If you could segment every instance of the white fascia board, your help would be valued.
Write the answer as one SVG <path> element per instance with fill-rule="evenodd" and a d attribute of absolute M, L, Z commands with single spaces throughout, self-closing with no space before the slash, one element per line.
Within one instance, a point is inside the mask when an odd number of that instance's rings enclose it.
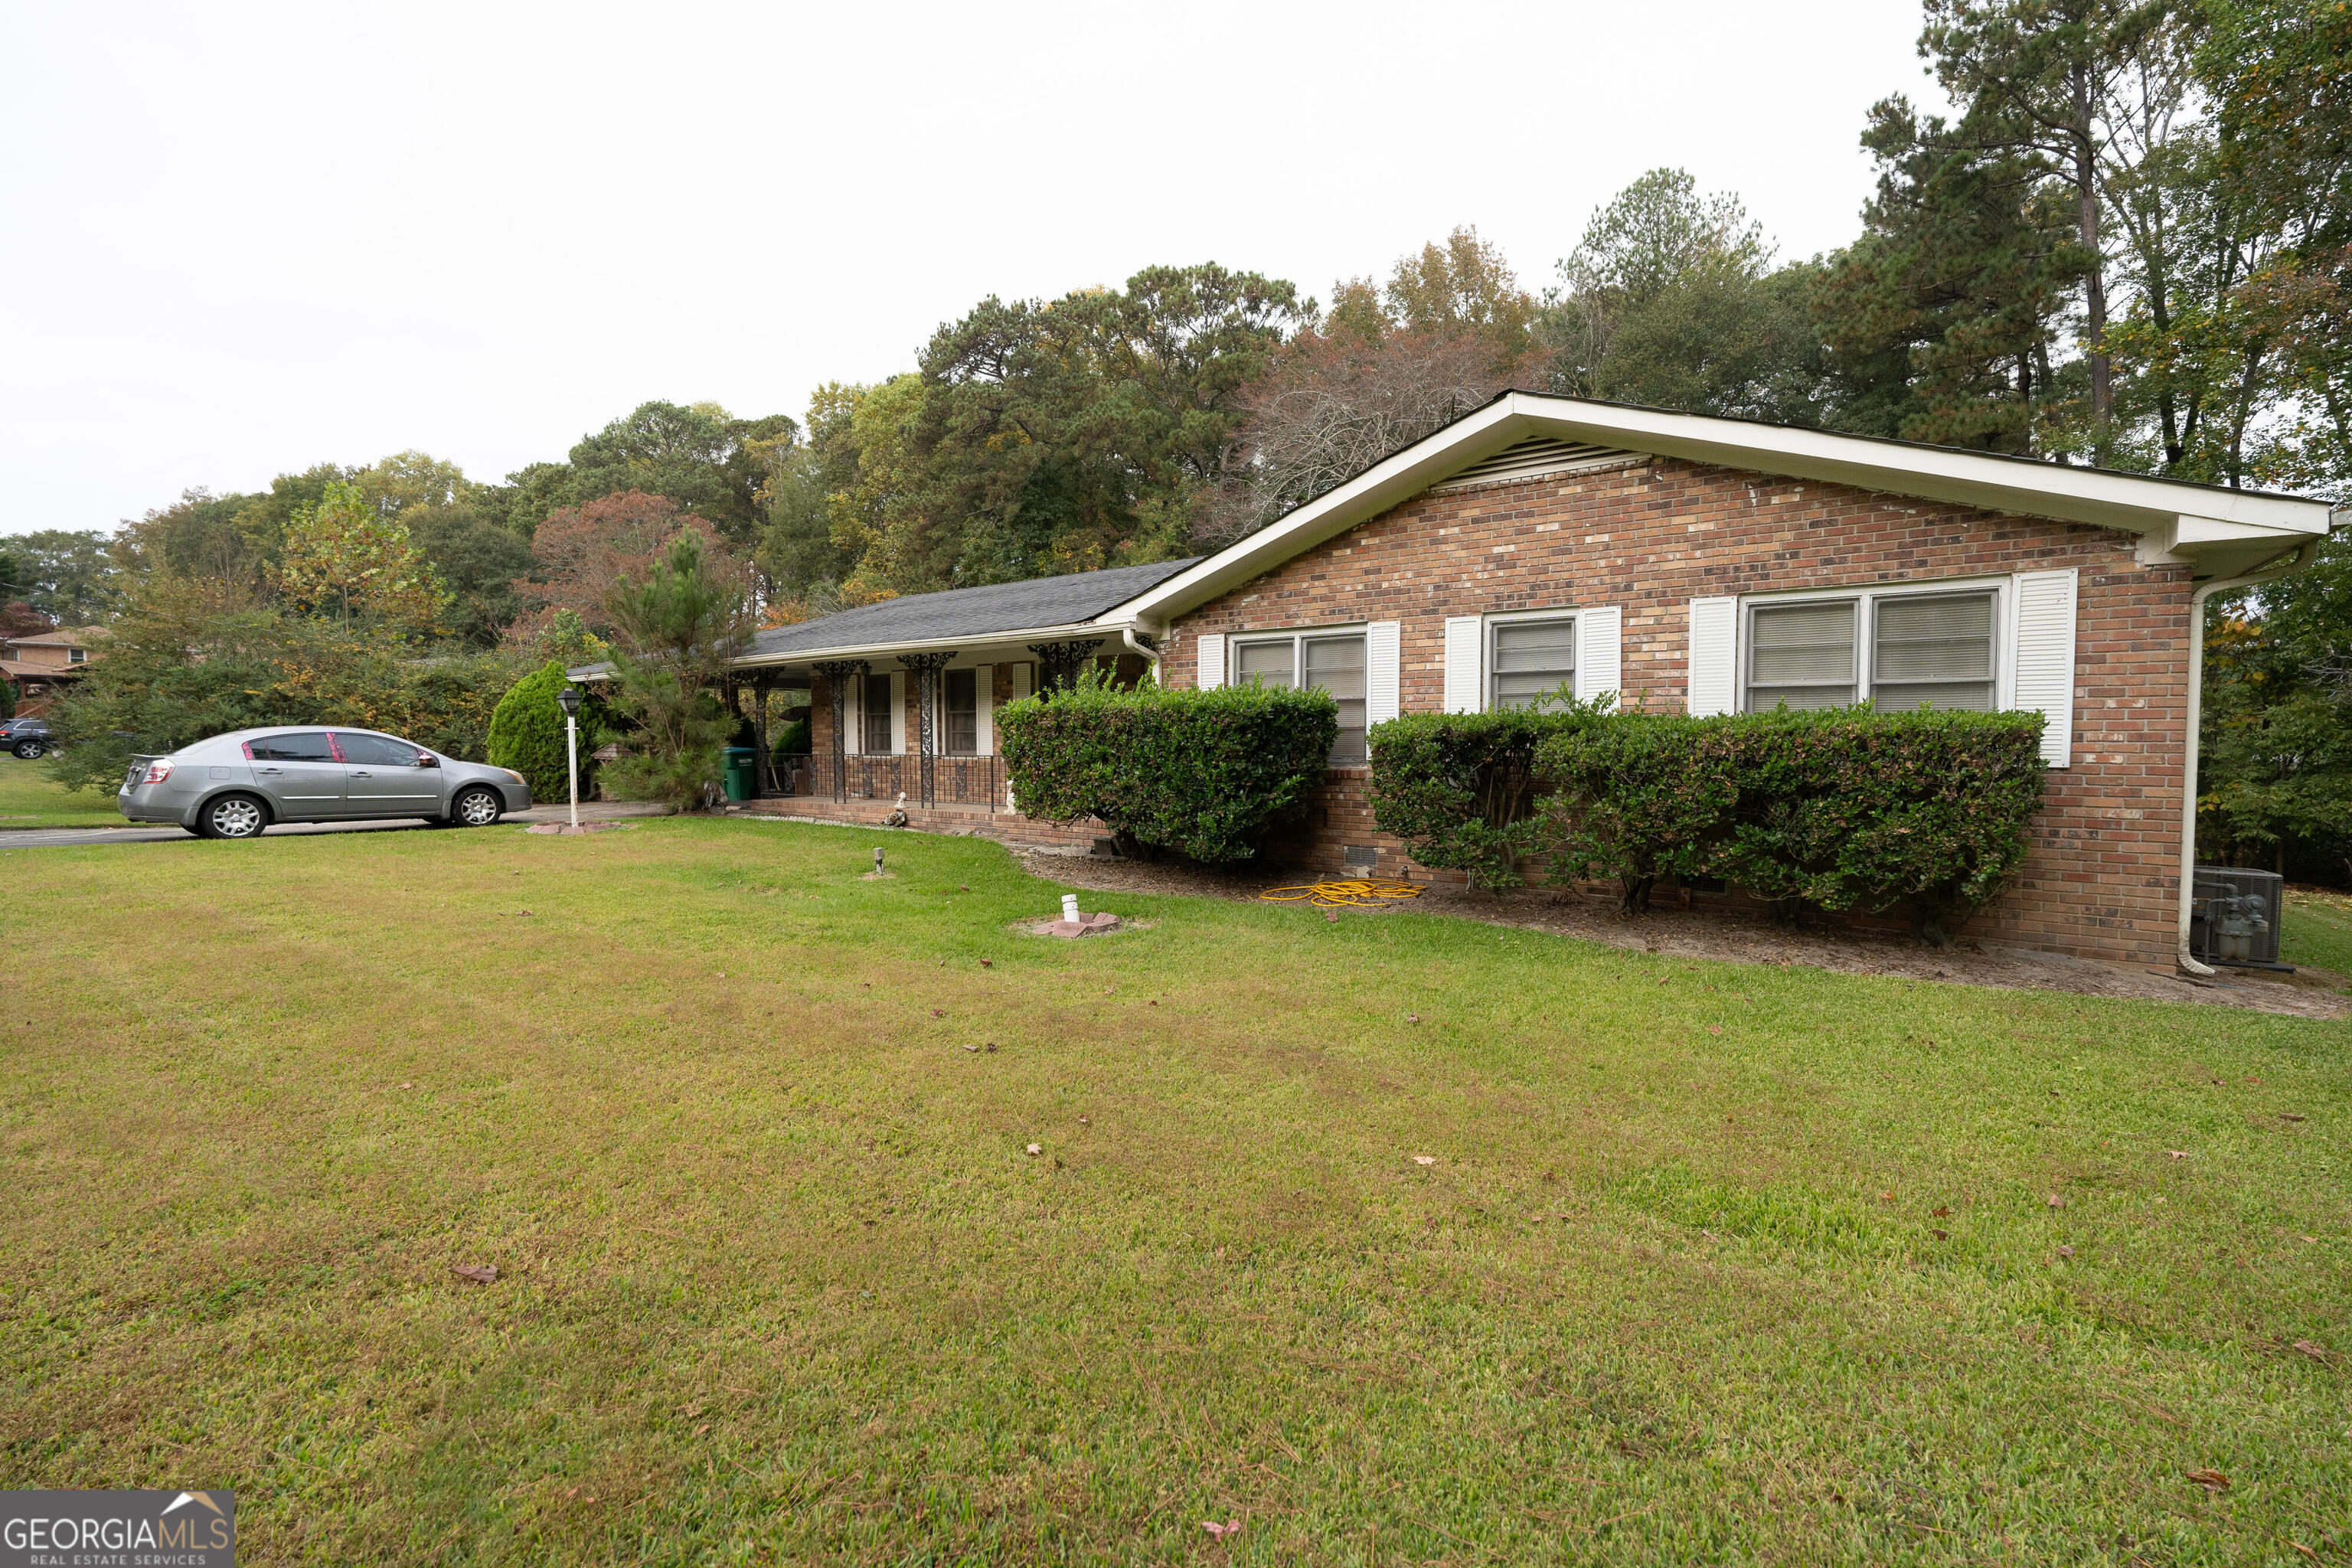
<path fill-rule="evenodd" d="M 1017 647 L 1028 642 L 1115 634 L 1125 619 L 1104 622 L 1068 623 L 1057 626 L 1002 631 L 969 637 L 901 640 L 803 650 L 770 655 L 749 655 L 731 660 L 730 667 L 740 669 L 804 664 L 814 661 L 884 657 L 945 650 L 973 653 L 976 660 L 986 649 Z"/>
<path fill-rule="evenodd" d="M 1980 509 L 2155 535 L 2160 550 L 2231 546 L 2325 536 L 2331 518 L 2327 503 L 1907 443 L 1515 392 L 1501 398 L 1104 615 L 1098 624 L 1163 624 L 1519 440 L 1542 436 Z"/>

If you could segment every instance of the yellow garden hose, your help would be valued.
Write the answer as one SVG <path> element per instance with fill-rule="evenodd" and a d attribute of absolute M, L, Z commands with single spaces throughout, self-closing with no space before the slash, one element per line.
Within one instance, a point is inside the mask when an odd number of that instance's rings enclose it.
<path fill-rule="evenodd" d="M 1424 889 L 1420 885 L 1379 879 L 1350 879 L 1271 889 L 1258 895 L 1263 901 L 1306 902 L 1318 908 L 1378 909 L 1385 905 L 1419 897 Z"/>

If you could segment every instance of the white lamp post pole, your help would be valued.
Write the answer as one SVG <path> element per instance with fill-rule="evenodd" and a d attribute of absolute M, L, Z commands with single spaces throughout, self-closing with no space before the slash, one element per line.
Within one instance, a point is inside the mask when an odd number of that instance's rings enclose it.
<path fill-rule="evenodd" d="M 581 699 L 577 689 L 567 685 L 559 694 L 558 700 L 565 714 L 567 744 L 567 772 L 570 797 L 570 827 L 574 832 L 579 831 L 576 732 L 576 713 Z"/>

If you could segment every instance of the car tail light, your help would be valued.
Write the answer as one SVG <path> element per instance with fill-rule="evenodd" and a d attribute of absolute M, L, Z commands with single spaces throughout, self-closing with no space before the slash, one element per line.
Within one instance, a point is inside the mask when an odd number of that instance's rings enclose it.
<path fill-rule="evenodd" d="M 168 759 L 160 759 L 147 764 L 143 783 L 151 784 L 159 784 L 167 780 L 174 770 L 175 763 Z"/>

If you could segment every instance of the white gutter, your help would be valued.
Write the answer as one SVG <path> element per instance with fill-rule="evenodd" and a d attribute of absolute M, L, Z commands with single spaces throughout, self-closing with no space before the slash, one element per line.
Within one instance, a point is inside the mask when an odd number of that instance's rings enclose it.
<path fill-rule="evenodd" d="M 2185 754 L 2179 896 L 2177 928 L 2176 958 L 2179 968 L 2194 975 L 2211 976 L 2216 971 L 2190 955 L 2196 844 L 2199 772 L 2200 758 L 2202 680 L 2205 635 L 2204 612 L 2208 598 L 2218 592 L 2231 592 L 2284 576 L 2304 566 L 2321 541 L 2314 540 L 2252 573 L 2205 584 L 2191 594 L 2189 618 L 2190 641 Z"/>
<path fill-rule="evenodd" d="M 1156 680 L 1160 664 L 1160 655 L 1157 650 L 1146 646 L 1139 640 L 1136 627 L 1131 622 L 1118 626 L 1121 638 L 1128 649 L 1150 662 Z"/>

